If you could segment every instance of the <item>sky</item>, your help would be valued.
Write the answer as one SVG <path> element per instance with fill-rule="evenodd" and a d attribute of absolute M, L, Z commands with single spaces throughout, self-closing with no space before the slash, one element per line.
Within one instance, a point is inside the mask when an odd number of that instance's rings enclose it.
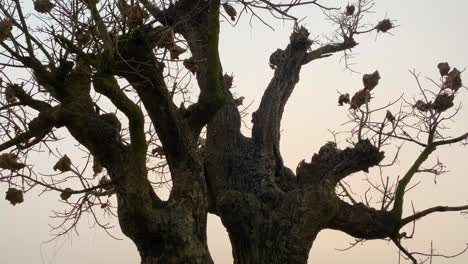
<path fill-rule="evenodd" d="M 326 141 L 333 140 L 328 129 L 339 131 L 346 120 L 347 109 L 337 106 L 338 91 L 352 93 L 361 88 L 361 74 L 379 70 L 382 78 L 376 90 L 372 104 L 381 105 L 399 97 L 403 92 L 409 99 L 418 95 L 417 85 L 408 70 L 415 69 L 423 76 L 438 78 L 437 63 L 446 61 L 462 70 L 468 66 L 468 32 L 464 26 L 468 24 L 468 2 L 464 0 L 437 1 L 433 0 L 376 0 L 375 13 L 369 16 L 368 21 L 374 23 L 386 17 L 393 19 L 398 26 L 388 34 L 372 34 L 358 38 L 359 46 L 354 49 L 353 72 L 346 69 L 340 54 L 311 63 L 303 68 L 300 81 L 286 107 L 282 124 L 281 149 L 286 165 L 294 169 L 301 160 L 308 160 Z M 24 203 L 14 207 L 0 199 L 0 263 L 10 264 L 37 263 L 53 264 L 98 263 L 138 263 L 139 259 L 135 245 L 119 231 L 117 221 L 112 220 L 116 226 L 113 232 L 122 241 L 111 238 L 85 218 L 78 228 L 79 233 L 69 238 L 47 242 L 51 237 L 49 224 L 57 222 L 50 218 L 52 210 L 63 209 L 57 194 L 45 194 L 39 197 L 32 191 L 26 195 Z M 275 32 L 255 20 L 251 23 L 246 15 L 235 28 L 223 22 L 221 33 L 220 51 L 224 71 L 235 74 L 235 93 L 239 96 L 244 96 L 247 103 L 252 102 L 251 112 L 258 104 L 263 92 L 273 73 L 268 64 L 269 55 L 278 48 L 284 48 L 292 28 L 291 24 L 272 21 Z M 435 154 L 447 165 L 450 172 L 438 178 L 435 185 L 432 175 L 418 175 L 416 180 L 421 183 L 409 195 L 416 209 L 421 210 L 434 205 L 459 205 L 468 204 L 468 174 L 468 149 L 456 145 L 442 148 Z M 345 234 L 335 231 L 325 230 L 319 234 L 311 251 L 309 263 L 369 263 L 398 264 L 398 251 L 392 244 L 385 241 L 371 241 L 347 251 L 336 250 L 346 248 L 353 239 Z M 412 250 L 426 253 L 432 243 L 439 253 L 453 254 L 462 249 L 468 241 L 468 217 L 454 212 L 430 216 L 418 222 L 414 239 L 403 242 Z M 231 250 L 225 229 L 216 216 L 209 215 L 208 242 L 215 263 L 232 263 Z M 333 28 L 318 9 L 302 7 L 295 14 L 299 17 L 307 17 L 302 21 L 314 38 L 331 32 Z M 386 172 L 393 180 L 404 173 L 419 152 L 419 148 L 406 144 L 398 165 Z M 468 111 L 464 107 L 448 132 L 455 136 L 468 131 Z M 367 188 L 362 175 L 353 175 L 350 181 L 358 198 Z M 433 263 L 468 263 L 468 253 L 455 259 L 434 259 Z M 38 158 L 36 167 L 51 166 L 55 162 L 46 158 Z M 464 90 L 458 100 L 468 102 L 468 91 Z M 374 180 L 378 180 L 372 169 L 368 176 Z M 327 1 L 331 4 L 342 3 L 346 1 Z M 7 190 L 0 184 L 0 194 Z M 423 80 L 423 84 L 429 87 L 430 83 Z M 341 147 L 346 146 L 345 142 L 339 142 Z M 411 209 L 407 206 L 406 213 L 411 213 Z"/>

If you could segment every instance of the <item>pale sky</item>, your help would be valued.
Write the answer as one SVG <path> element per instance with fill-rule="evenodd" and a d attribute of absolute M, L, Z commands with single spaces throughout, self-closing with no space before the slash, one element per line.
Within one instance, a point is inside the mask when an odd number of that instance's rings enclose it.
<path fill-rule="evenodd" d="M 468 15 L 468 1 L 464 0 L 377 0 L 374 14 L 367 19 L 372 24 L 385 17 L 395 19 L 399 27 L 393 30 L 391 35 L 378 35 L 374 34 L 356 39 L 361 44 L 355 49 L 354 68 L 357 72 L 368 73 L 378 69 L 382 77 L 380 84 L 376 89 L 373 104 L 382 105 L 404 93 L 410 99 L 418 93 L 417 87 L 408 70 L 414 68 L 424 76 L 438 78 L 437 62 L 446 61 L 460 69 L 468 67 Z M 37 191 L 26 194 L 24 203 L 13 207 L 6 200 L 0 199 L 0 263 L 10 264 L 43 263 L 47 264 L 110 263 L 120 264 L 139 263 L 139 257 L 134 244 L 118 230 L 118 225 L 113 233 L 123 240 L 114 240 L 98 228 L 90 226 L 94 222 L 83 219 L 79 227 L 79 235 L 74 234 L 72 238 L 44 243 L 51 238 L 49 224 L 57 222 L 50 218 L 51 210 L 63 208 L 56 193 L 37 196 Z M 302 70 L 301 79 L 286 108 L 282 125 L 282 154 L 286 164 L 294 170 L 300 159 L 308 160 L 327 141 L 332 139 L 327 129 L 340 130 L 340 124 L 346 121 L 346 110 L 337 106 L 338 91 L 352 93 L 361 88 L 361 74 L 346 71 L 338 53 L 333 57 L 313 62 Z M 246 98 L 245 102 L 253 102 L 252 111 L 257 106 L 272 73 L 268 65 L 269 55 L 278 48 L 285 48 L 292 25 L 273 22 L 276 30 L 271 31 L 256 20 L 251 27 L 246 15 L 236 28 L 223 23 L 220 46 L 224 71 L 235 74 L 235 93 Z M 468 162 L 468 149 L 455 146 L 441 148 L 435 155 L 447 165 L 450 172 L 440 177 L 435 185 L 432 175 L 420 175 L 416 178 L 422 183 L 410 193 L 416 209 L 421 210 L 434 205 L 459 205 L 468 204 Z M 371 241 L 344 252 L 335 249 L 347 247 L 353 239 L 339 232 L 326 230 L 320 233 L 311 252 L 309 263 L 327 263 L 398 264 L 398 251 L 393 244 L 382 241 Z M 417 224 L 415 239 L 403 242 L 414 251 L 427 252 L 431 242 L 439 253 L 453 254 L 464 248 L 468 240 L 468 217 L 454 212 L 429 216 Z M 208 230 L 209 247 L 215 263 L 225 264 L 232 263 L 231 251 L 226 232 L 217 217 L 210 215 Z M 316 9 L 303 7 L 296 13 L 298 17 L 308 16 L 303 22 L 313 37 L 331 33 L 331 26 Z M 403 174 L 420 150 L 408 144 L 397 166 L 386 173 L 393 179 Z M 453 124 L 452 136 L 468 131 L 468 111 L 465 106 Z M 350 177 L 357 197 L 367 188 L 360 175 Z M 433 263 L 468 263 L 468 253 L 455 259 L 434 259 Z M 46 155 L 38 160 L 37 168 L 51 167 L 56 160 L 48 160 Z M 468 103 L 468 91 L 464 90 L 458 100 Z M 6 191 L 6 185 L 0 185 L 0 195 Z M 327 1 L 331 3 L 347 3 L 344 1 Z M 83 153 L 70 153 L 79 157 Z M 462 78 L 468 79 L 465 73 Z"/>

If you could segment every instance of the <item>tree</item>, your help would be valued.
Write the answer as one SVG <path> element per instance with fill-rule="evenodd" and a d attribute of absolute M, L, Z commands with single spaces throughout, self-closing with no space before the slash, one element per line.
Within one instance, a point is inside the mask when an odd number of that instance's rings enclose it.
<path fill-rule="evenodd" d="M 449 139 L 443 134 L 444 122 L 450 121 L 459 110 L 452 102 L 462 86 L 460 72 L 443 63 L 439 64 L 441 77 L 438 89 L 431 93 L 421 86 L 421 97 L 395 113 L 386 112 L 382 120 L 374 118 L 380 111 L 396 105 L 375 109 L 370 108 L 371 92 L 377 85 L 380 77 L 378 71 L 363 76 L 363 88 L 350 98 L 343 93 L 339 103 L 350 103 L 349 147 L 340 150 L 334 142 L 326 143 L 310 161 L 300 163 L 295 173 L 283 165 L 280 149 L 280 125 L 284 108 L 299 79 L 299 73 L 304 65 L 342 51 L 347 60 L 351 49 L 357 45 L 356 36 L 374 31 L 386 32 L 394 26 L 388 18 L 367 29 L 362 23 L 363 16 L 370 11 L 373 2 L 364 0 L 337 10 L 320 5 L 317 1 L 306 2 L 294 1 L 289 5 L 274 4 L 268 1 L 238 1 L 233 5 L 224 2 L 221 10 L 232 20 L 238 19 L 235 7 L 239 7 L 262 19 L 259 9 L 265 9 L 295 23 L 290 11 L 293 6 L 314 5 L 323 9 L 338 26 L 336 34 L 325 43 L 313 43 L 306 28 L 295 24 L 287 47 L 272 53 L 269 63 L 275 73 L 258 108 L 252 115 L 252 135 L 247 138 L 240 133 L 241 114 L 237 108 L 241 98 L 235 98 L 230 90 L 233 76 L 223 74 L 218 52 L 220 1 L 178 1 L 174 3 L 143 1 L 98 2 L 93 0 L 68 2 L 35 0 L 33 14 L 41 13 L 40 27 L 32 28 L 33 16 L 25 14 L 19 1 L 0 1 L 3 15 L 0 33 L 5 79 L 2 83 L 3 141 L 0 145 L 2 173 L 1 180 L 10 185 L 5 198 L 14 204 L 23 202 L 23 193 L 36 185 L 59 192 L 61 198 L 73 207 L 63 216 L 65 233 L 73 228 L 83 213 L 112 209 L 105 196 L 117 196 L 117 213 L 122 230 L 136 245 L 144 263 L 212 263 L 206 243 L 206 216 L 208 212 L 218 215 L 229 232 L 235 263 L 305 263 L 314 240 L 319 231 L 327 228 L 340 230 L 360 239 L 391 239 L 414 264 L 417 258 L 400 244 L 407 235 L 401 230 L 407 225 L 434 212 L 467 210 L 467 206 L 431 208 L 403 217 L 406 191 L 411 187 L 413 176 L 421 172 L 440 174 L 445 169 L 439 163 L 433 168 L 423 169 L 422 164 L 439 146 L 466 141 L 467 133 Z M 394 187 L 386 184 L 374 188 L 382 192 L 382 206 L 378 210 L 365 203 L 358 203 L 347 190 L 345 178 L 352 174 L 382 165 L 386 145 L 397 140 L 409 141 L 424 148 L 413 165 Z M 60 136 L 71 136 L 87 151 L 95 173 L 109 176 L 88 177 L 85 169 L 79 170 L 70 158 L 54 150 L 53 146 Z M 31 151 L 45 149 L 57 155 L 58 162 L 53 169 L 63 173 L 44 181 L 25 160 Z M 167 201 L 155 194 L 151 174 L 169 170 L 172 184 L 171 195 Z M 197 102 L 191 103 L 183 98 L 186 91 L 184 76 L 188 71 L 195 76 L 200 92 Z M 6 70 L 18 67 L 27 69 L 32 77 L 23 81 L 12 80 Z M 78 190 L 70 181 L 82 184 Z M 202 132 L 206 125 L 206 140 Z"/>

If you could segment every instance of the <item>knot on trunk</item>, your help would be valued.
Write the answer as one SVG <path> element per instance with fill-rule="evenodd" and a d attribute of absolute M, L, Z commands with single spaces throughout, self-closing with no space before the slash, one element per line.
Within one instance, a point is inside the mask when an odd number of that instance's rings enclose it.
<path fill-rule="evenodd" d="M 376 147 L 371 144 L 369 140 L 362 140 L 353 147 L 349 147 L 343 150 L 338 149 L 335 142 L 328 142 L 322 147 L 320 149 L 318 153 L 314 154 L 310 163 L 303 161 L 298 166 L 297 171 L 298 181 L 303 184 L 320 181 L 325 178 L 331 179 L 336 182 L 353 173 L 360 171 L 368 172 L 368 169 L 373 166 L 377 165 L 384 159 L 384 152 L 380 152 Z"/>
<path fill-rule="evenodd" d="M 292 34 L 290 36 L 290 42 L 293 47 L 298 47 L 302 48 L 309 49 L 312 44 L 312 40 L 308 38 L 310 34 L 306 28 L 302 26 L 296 26 Z"/>

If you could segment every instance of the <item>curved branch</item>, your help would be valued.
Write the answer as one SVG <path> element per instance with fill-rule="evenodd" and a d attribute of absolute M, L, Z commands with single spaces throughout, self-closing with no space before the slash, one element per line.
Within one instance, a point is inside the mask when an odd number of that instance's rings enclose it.
<path fill-rule="evenodd" d="M 140 157 L 141 161 L 145 163 L 146 152 L 147 146 L 145 138 L 144 121 L 144 117 L 141 110 L 134 102 L 130 100 L 120 88 L 114 76 L 107 74 L 97 73 L 94 77 L 93 84 L 96 91 L 108 97 L 115 106 L 126 115 L 129 121 L 129 125 L 130 135 L 133 153 Z"/>
<path fill-rule="evenodd" d="M 448 212 L 459 211 L 468 210 L 468 205 L 464 205 L 466 206 L 458 206 L 454 207 L 444 206 L 436 206 L 422 211 L 415 214 L 402 219 L 401 222 L 400 226 L 402 227 L 411 222 L 416 221 L 430 214 L 437 212 Z"/>
<path fill-rule="evenodd" d="M 381 239 L 391 237 L 396 237 L 398 234 L 400 221 L 390 212 L 382 210 L 377 210 L 360 203 L 355 205 L 351 205 L 337 198 L 336 199 L 336 213 L 327 226 L 328 228 L 342 231 L 356 238 L 369 239 Z"/>

